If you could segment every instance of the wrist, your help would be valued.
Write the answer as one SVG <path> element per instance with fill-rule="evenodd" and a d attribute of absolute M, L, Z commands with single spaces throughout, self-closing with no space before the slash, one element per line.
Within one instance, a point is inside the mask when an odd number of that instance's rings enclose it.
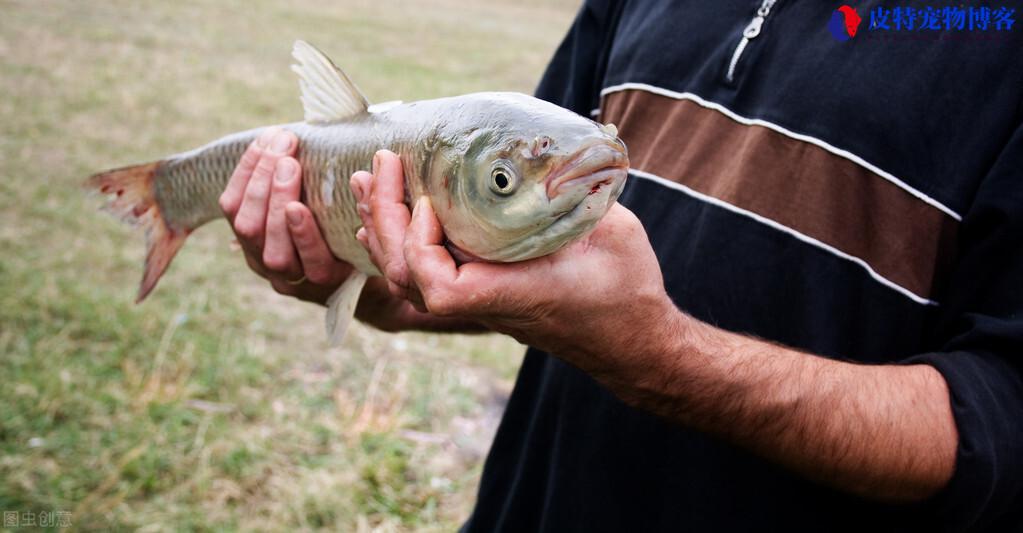
<path fill-rule="evenodd" d="M 625 364 L 603 381 L 627 403 L 636 407 L 660 413 L 663 407 L 677 392 L 680 383 L 685 381 L 685 362 L 690 344 L 688 339 L 694 320 L 676 307 L 666 294 L 644 312 L 641 327 L 634 328 L 630 335 L 621 336 L 622 343 L 617 351 L 628 356 L 621 359 Z"/>

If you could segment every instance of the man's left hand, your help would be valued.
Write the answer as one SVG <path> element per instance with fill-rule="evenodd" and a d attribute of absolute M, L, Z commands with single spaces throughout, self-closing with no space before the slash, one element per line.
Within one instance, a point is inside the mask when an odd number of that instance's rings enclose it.
<path fill-rule="evenodd" d="M 514 263 L 473 262 L 459 265 L 444 246 L 444 233 L 427 197 L 419 198 L 411 214 L 404 204 L 403 175 L 399 157 L 382 150 L 374 159 L 374 174 L 359 171 L 351 179 L 364 226 L 358 237 L 389 282 L 392 293 L 435 315 L 472 319 L 527 344 L 554 353 L 618 390 L 614 385 L 635 384 L 643 369 L 649 370 L 660 350 L 641 348 L 658 346 L 658 339 L 678 335 L 672 326 L 680 315 L 665 291 L 660 268 L 644 229 L 633 213 L 616 203 L 591 234 L 553 254 L 536 259 Z"/>

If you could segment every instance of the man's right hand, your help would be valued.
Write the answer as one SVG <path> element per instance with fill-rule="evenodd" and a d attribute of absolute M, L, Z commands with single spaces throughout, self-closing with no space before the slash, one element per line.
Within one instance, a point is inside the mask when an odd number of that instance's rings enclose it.
<path fill-rule="evenodd" d="M 219 203 L 235 234 L 250 268 L 271 283 L 275 291 L 307 301 L 323 304 L 352 271 L 352 266 L 334 257 L 323 238 L 309 209 L 298 201 L 301 193 L 301 167 L 293 156 L 299 143 L 294 133 L 278 128 L 268 128 L 246 150 L 220 198 Z"/>

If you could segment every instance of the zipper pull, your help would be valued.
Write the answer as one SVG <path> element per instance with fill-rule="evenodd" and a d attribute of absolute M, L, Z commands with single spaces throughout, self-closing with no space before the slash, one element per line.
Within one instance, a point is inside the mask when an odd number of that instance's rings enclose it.
<path fill-rule="evenodd" d="M 759 15 L 754 17 L 743 31 L 743 37 L 746 39 L 751 40 L 755 38 L 760 34 L 765 18 Z"/>
<path fill-rule="evenodd" d="M 726 81 L 730 82 L 734 82 L 734 74 L 740 58 L 749 42 L 759 36 L 762 30 L 763 25 L 772 8 L 775 4 L 777 0 L 763 0 L 755 15 L 742 32 L 742 38 L 733 53 L 726 75 Z"/>

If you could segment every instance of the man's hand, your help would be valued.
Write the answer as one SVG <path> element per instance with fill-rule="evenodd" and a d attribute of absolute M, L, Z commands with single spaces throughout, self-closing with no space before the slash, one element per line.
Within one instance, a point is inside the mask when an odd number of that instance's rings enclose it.
<path fill-rule="evenodd" d="M 475 320 L 491 329 L 511 335 L 519 341 L 555 353 L 600 379 L 632 383 L 636 368 L 648 368 L 647 353 L 636 346 L 650 345 L 655 339 L 673 333 L 665 326 L 677 311 L 665 291 L 659 266 L 641 223 L 631 212 L 616 203 L 590 235 L 551 255 L 524 262 L 502 264 L 479 262 L 457 265 L 444 246 L 444 235 L 428 198 L 420 199 L 411 214 L 405 205 L 401 161 L 391 152 L 379 152 L 376 177 L 362 171 L 353 175 L 352 188 L 361 199 L 359 211 L 365 227 L 358 235 L 387 280 L 393 295 L 410 300 L 420 310 L 434 315 Z"/>
<path fill-rule="evenodd" d="M 352 271 L 352 266 L 333 257 L 322 236 L 309 209 L 298 201 L 301 190 L 301 167 L 293 157 L 298 144 L 295 134 L 278 128 L 269 128 L 246 149 L 218 203 L 229 221 L 251 269 L 269 281 L 278 293 L 322 304 Z"/>
<path fill-rule="evenodd" d="M 868 498 L 889 501 L 916 501 L 936 493 L 952 476 L 958 438 L 946 383 L 938 371 L 927 365 L 856 365 L 801 352 L 706 325 L 678 311 L 664 291 L 660 270 L 641 224 L 629 211 L 616 204 L 588 237 L 550 256 L 513 264 L 470 263 L 458 266 L 444 246 L 444 234 L 428 200 L 419 199 L 411 215 L 403 204 L 401 161 L 393 154 L 381 152 L 373 175 L 358 172 L 352 180 L 365 228 L 357 235 L 385 276 L 391 292 L 434 314 L 476 321 L 558 356 L 593 376 L 626 402 L 697 430 L 717 435 L 807 477 Z"/>

